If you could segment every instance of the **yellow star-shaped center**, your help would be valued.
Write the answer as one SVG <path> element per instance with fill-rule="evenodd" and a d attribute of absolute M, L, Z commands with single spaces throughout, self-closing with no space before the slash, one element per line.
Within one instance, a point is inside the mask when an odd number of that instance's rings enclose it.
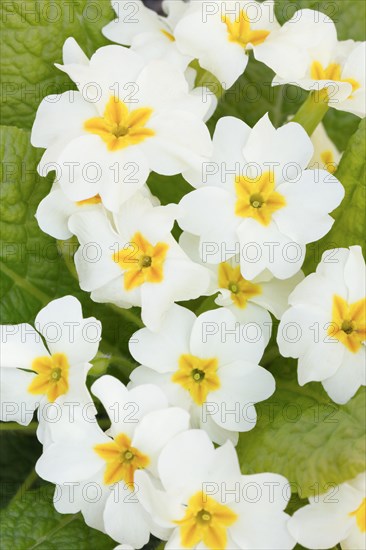
<path fill-rule="evenodd" d="M 197 405 L 201 405 L 206 401 L 208 393 L 217 390 L 220 386 L 220 380 L 217 374 L 218 364 L 218 360 L 214 358 L 203 359 L 189 354 L 184 354 L 179 357 L 178 370 L 172 376 L 172 381 L 179 384 L 190 393 L 193 400 Z"/>
<path fill-rule="evenodd" d="M 124 271 L 124 288 L 129 291 L 141 285 L 146 282 L 151 283 L 160 283 L 164 277 L 164 265 L 169 245 L 163 242 L 158 242 L 154 247 L 140 232 L 136 232 L 126 247 L 113 254 L 112 258 L 114 262 L 119 264 Z"/>
<path fill-rule="evenodd" d="M 332 320 L 327 331 L 329 336 L 338 339 L 350 352 L 357 353 L 361 347 L 362 343 L 366 338 L 366 299 L 364 298 L 350 304 L 339 295 L 333 295 Z"/>
<path fill-rule="evenodd" d="M 69 389 L 69 383 L 68 379 L 69 371 L 69 364 L 66 355 L 61 353 L 56 353 L 52 355 L 39 357 L 33 360 L 31 369 L 37 373 L 28 387 L 28 392 L 35 395 L 42 394 L 46 396 L 49 402 L 54 402 L 58 397 L 67 393 Z"/>
<path fill-rule="evenodd" d="M 256 46 L 264 42 L 270 33 L 270 31 L 264 30 L 255 30 L 251 28 L 251 22 L 245 10 L 243 9 L 236 15 L 233 21 L 228 13 L 222 16 L 222 22 L 226 24 L 229 41 L 237 43 L 247 49 L 249 43 Z"/>
<path fill-rule="evenodd" d="M 106 466 L 104 474 L 104 483 L 110 485 L 123 480 L 127 484 L 133 488 L 134 478 L 134 474 L 137 469 L 144 469 L 149 465 L 150 461 L 149 457 L 141 452 L 136 448 L 131 445 L 131 440 L 125 433 L 120 433 L 110 442 L 96 445 L 93 450 L 106 462 Z"/>
<path fill-rule="evenodd" d="M 130 111 L 124 102 L 112 96 L 111 96 L 106 106 L 104 113 L 102 117 L 94 117 L 84 122 L 84 129 L 90 133 L 100 136 L 107 146 L 108 150 L 115 151 L 140 143 L 149 137 L 153 136 L 155 132 L 146 126 L 154 110 L 147 107 L 140 108 Z"/>
<path fill-rule="evenodd" d="M 237 521 L 238 517 L 228 506 L 223 505 L 212 498 L 199 491 L 189 499 L 185 515 L 183 519 L 174 521 L 180 529 L 181 544 L 183 548 L 195 548 L 199 543 L 203 543 L 208 549 L 213 550 L 219 549 L 224 550 L 227 548 L 227 528 L 231 526 Z"/>
<path fill-rule="evenodd" d="M 250 178 L 246 176 L 237 176 L 235 179 L 235 189 L 237 197 L 235 208 L 235 215 L 243 217 L 249 217 L 254 219 L 263 225 L 267 226 L 271 222 L 272 214 L 286 205 L 286 200 L 281 194 L 275 191 L 275 177 L 273 172 L 268 171 L 263 173 L 258 178 Z"/>
<path fill-rule="evenodd" d="M 218 265 L 218 279 L 220 288 L 230 289 L 232 302 L 238 307 L 242 309 L 246 307 L 248 300 L 257 295 L 260 295 L 262 291 L 260 286 L 244 279 L 240 271 L 240 266 L 232 267 L 229 262 L 224 262 Z"/>

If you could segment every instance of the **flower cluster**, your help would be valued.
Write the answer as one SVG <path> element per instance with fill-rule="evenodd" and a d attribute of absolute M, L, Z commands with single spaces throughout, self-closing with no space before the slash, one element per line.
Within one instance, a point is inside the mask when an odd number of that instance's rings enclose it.
<path fill-rule="evenodd" d="M 211 136 L 206 123 L 216 109 L 215 84 L 225 91 L 243 74 L 251 55 L 275 71 L 273 85 L 291 83 L 316 93 L 318 102 L 365 117 L 365 43 L 338 42 L 334 23 L 324 15 L 320 24 L 311 10 L 299 10 L 282 28 L 275 18 L 274 1 L 164 0 L 164 17 L 146 8 L 139 0 L 128 1 L 138 19 L 129 24 L 123 0 L 112 0 L 117 17 L 102 32 L 116 44 L 99 48 L 89 60 L 73 38 L 65 40 L 62 65 L 56 65 L 72 79 L 78 89 L 46 97 L 39 106 L 31 136 L 32 145 L 45 149 L 38 168 L 41 175 L 57 171 L 52 189 L 39 205 L 36 216 L 41 229 L 59 240 L 76 239 L 79 246 L 74 258 L 79 285 L 95 302 L 112 304 L 119 310 L 140 307 L 143 327 L 131 336 L 128 350 L 137 364 L 126 385 L 109 373 L 99 377 L 90 385 L 87 375 L 101 339 L 101 324 L 93 317 L 83 318 L 80 302 L 70 295 L 50 302 L 37 316 L 34 323 L 2 326 L 1 386 L 2 420 L 28 425 L 36 408 L 43 451 L 35 469 L 42 478 L 56 484 L 54 504 L 59 513 L 82 513 L 87 524 L 108 534 L 124 548 L 142 548 L 153 535 L 166 542 L 165 549 L 291 550 L 298 542 L 309 548 L 325 548 L 342 542 L 342 549 L 361 549 L 365 528 L 365 493 L 362 476 L 340 486 L 339 506 L 329 509 L 325 494 L 322 502 L 312 502 L 290 517 L 286 510 L 291 494 L 290 480 L 271 472 L 245 475 L 245 455 L 240 462 L 236 450 L 239 434 L 256 428 L 256 404 L 273 396 L 277 384 L 272 373 L 259 364 L 271 337 L 273 318 L 280 320 L 277 339 L 281 355 L 298 359 L 298 384 L 318 381 L 335 403 L 346 404 L 365 383 L 365 264 L 359 246 L 326 250 L 315 272 L 305 277 L 302 271 L 307 245 L 324 237 L 335 223 L 330 213 L 341 204 L 345 190 L 335 174 L 340 155 L 320 125 L 312 138 L 295 119 L 276 129 L 266 113 L 252 128 L 236 116 L 220 117 Z M 178 203 L 163 204 L 148 188 L 151 172 L 164 176 L 182 175 L 192 188 Z M 205 71 L 214 86 L 199 85 L 198 74 Z M 179 186 L 180 178 L 167 178 L 166 185 Z M 102 412 L 106 426 L 96 417 Z"/>

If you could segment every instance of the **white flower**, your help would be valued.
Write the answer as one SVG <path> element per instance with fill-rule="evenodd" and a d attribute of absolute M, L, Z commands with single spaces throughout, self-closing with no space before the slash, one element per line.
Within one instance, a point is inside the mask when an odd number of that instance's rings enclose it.
<path fill-rule="evenodd" d="M 340 543 L 342 550 L 364 550 L 365 546 L 366 518 L 366 483 L 365 472 L 355 478 L 338 486 L 332 486 L 326 493 L 309 498 L 310 504 L 296 511 L 288 525 L 292 536 L 304 547 L 318 550 L 327 549 Z"/>
<path fill-rule="evenodd" d="M 245 280 L 241 274 L 239 258 L 234 257 L 229 260 L 216 265 L 206 263 L 212 274 L 210 288 L 207 294 L 214 294 L 219 292 L 219 296 L 215 299 L 216 304 L 231 310 L 238 322 L 244 325 L 255 323 L 260 326 L 264 339 L 265 345 L 267 345 L 271 336 L 272 322 L 270 312 L 279 320 L 288 307 L 288 296 L 304 276 L 301 270 L 291 278 L 283 280 L 274 278 L 270 273 L 265 271 L 251 281 Z M 196 262 L 202 262 L 199 253 L 199 238 L 184 231 L 180 238 L 179 243 L 185 252 Z"/>
<path fill-rule="evenodd" d="M 205 312 L 197 318 L 193 312 L 175 304 L 167 314 L 159 332 L 153 333 L 146 328 L 137 331 L 131 338 L 129 345 L 130 353 L 142 366 L 136 368 L 130 375 L 133 386 L 149 382 L 156 384 L 162 388 L 168 397 L 170 404 L 182 407 L 191 412 L 191 425 L 205 429 L 214 442 L 221 444 L 229 438 L 236 444 L 238 439 L 238 431 L 247 431 L 255 427 L 256 419 L 255 403 L 268 398 L 275 391 L 275 382 L 273 376 L 265 369 L 257 365 L 264 352 L 263 337 L 256 327 L 250 327 L 244 330 L 229 310 L 222 308 Z"/>
<path fill-rule="evenodd" d="M 1 342 L 2 346 L 0 375 L 1 379 L 1 421 L 15 421 L 23 425 L 29 424 L 32 419 L 34 410 L 39 406 L 38 416 L 40 424 L 38 434 L 42 442 L 46 436 L 45 432 L 49 418 L 55 415 L 48 412 L 51 404 L 62 414 L 64 404 L 86 404 L 90 415 L 95 414 L 95 408 L 86 386 L 86 375 L 91 366 L 89 362 L 97 353 L 101 332 L 101 324 L 93 317 L 83 318 L 81 305 L 77 299 L 71 296 L 66 296 L 51 302 L 39 312 L 35 320 L 35 328 L 27 324 L 1 326 Z"/>
<path fill-rule="evenodd" d="M 209 274 L 207 269 L 191 261 L 179 246 L 170 233 L 178 210 L 177 205 L 153 207 L 149 200 L 138 194 L 122 206 L 115 218 L 115 229 L 103 213 L 97 210 L 81 212 L 72 216 L 69 223 L 70 230 L 77 236 L 81 245 L 75 256 L 75 263 L 82 289 L 92 292 L 91 297 L 96 302 L 111 302 L 120 307 L 140 306 L 142 310 L 141 314 L 143 322 L 152 330 L 157 330 L 165 313 L 174 302 L 196 298 L 205 292 L 209 283 Z"/>
<path fill-rule="evenodd" d="M 294 49 L 297 53 L 293 63 L 288 64 L 285 59 L 274 55 L 272 60 L 267 57 L 266 62 L 277 74 L 273 81 L 273 85 L 290 83 L 295 84 L 306 90 L 320 91 L 324 89 L 324 93 L 320 95 L 320 99 L 325 99 L 329 102 L 329 106 L 339 110 L 350 112 L 360 117 L 364 117 L 366 112 L 365 90 L 366 78 L 365 70 L 366 64 L 366 42 L 356 42 L 352 40 L 338 41 L 336 28 L 332 20 L 321 12 L 306 9 L 297 11 L 291 19 L 283 25 L 280 33 L 290 49 Z"/>
<path fill-rule="evenodd" d="M 66 196 L 57 182 L 55 182 L 49 194 L 44 197 L 37 208 L 36 216 L 38 224 L 43 231 L 57 239 L 66 240 L 72 237 L 72 232 L 70 231 L 68 223 L 71 215 L 81 211 L 94 210 L 103 211 L 108 215 L 101 202 L 101 197 L 98 195 L 82 201 L 72 201 Z M 154 196 L 151 193 L 147 186 L 143 186 L 140 191 L 142 195 L 150 199 L 153 205 L 159 205 L 160 201 Z"/>
<path fill-rule="evenodd" d="M 298 358 L 298 384 L 303 385 L 311 381 L 321 381 L 324 388 L 332 400 L 339 404 L 343 404 L 350 400 L 362 384 L 366 384 L 365 340 L 366 336 L 365 264 L 360 246 L 353 246 L 349 249 L 339 249 L 329 250 L 324 253 L 315 273 L 308 276 L 298 285 L 289 298 L 290 309 L 282 316 L 278 332 L 278 345 L 283 356 Z"/>
<path fill-rule="evenodd" d="M 311 138 L 314 148 L 314 154 L 309 164 L 309 168 L 318 169 L 324 169 L 333 174 L 337 169 L 342 156 L 328 136 L 323 125 L 320 123 L 312 135 Z"/>
<path fill-rule="evenodd" d="M 193 58 L 183 54 L 178 50 L 174 36 L 175 27 L 190 5 L 182 0 L 164 0 L 161 5 L 166 17 L 158 15 L 155 11 L 146 7 L 141 0 L 112 0 L 112 6 L 116 12 L 117 18 L 106 25 L 101 32 L 111 41 L 128 46 L 147 59 L 164 59 L 184 70 Z"/>
<path fill-rule="evenodd" d="M 261 550 L 265 549 L 282 550 L 291 550 L 295 543 L 287 528 L 289 517 L 284 511 L 290 496 L 289 485 L 286 479 L 279 474 L 266 473 L 251 475 L 241 475 L 237 456 L 232 443 L 228 441 L 221 447 L 216 449 L 204 432 L 200 430 L 190 430 L 177 436 L 169 442 L 163 450 L 158 461 L 158 470 L 164 491 L 156 489 L 144 472 L 136 472 L 136 481 L 141 488 L 142 495 L 141 502 L 157 523 L 166 528 L 175 528 L 165 547 L 166 550 L 175 550 L 183 548 L 217 550 Z"/>
<path fill-rule="evenodd" d="M 293 63 L 295 51 L 288 48 L 286 43 L 279 43 L 278 38 L 280 28 L 274 13 L 274 0 L 268 0 L 260 4 L 252 0 L 225 1 L 215 0 L 208 2 L 199 0 L 190 2 L 190 7 L 178 23 L 175 29 L 175 36 L 178 47 L 183 53 L 198 59 L 201 66 L 212 73 L 220 82 L 224 88 L 230 88 L 247 67 L 249 50 L 253 50 L 255 58 L 266 63 L 267 57 L 272 60 L 273 56 L 281 56 L 284 63 Z"/>
<path fill-rule="evenodd" d="M 74 423 L 66 423 L 60 422 L 54 425 L 52 436 L 54 442 L 45 449 L 36 466 L 37 473 L 44 479 L 60 485 L 55 492 L 54 503 L 57 510 L 62 513 L 74 513 L 80 510 L 87 524 L 106 532 L 119 542 L 131 545 L 135 548 L 140 548 L 147 543 L 151 532 L 161 538 L 167 531 L 154 525 L 152 520 L 139 503 L 140 493 L 139 486 L 134 483 L 135 471 L 143 468 L 153 483 L 157 482 L 157 461 L 160 451 L 171 438 L 188 428 L 189 416 L 185 411 L 177 408 L 169 408 L 165 396 L 159 388 L 148 384 L 128 391 L 122 383 L 113 377 L 105 374 L 93 384 L 92 391 L 101 401 L 111 421 L 111 427 L 104 433 L 96 422 L 92 423 L 78 417 Z"/>
<path fill-rule="evenodd" d="M 31 141 L 34 146 L 47 148 L 40 162 L 39 171 L 44 175 L 55 168 L 58 181 L 67 197 L 73 201 L 85 200 L 99 194 L 105 207 L 112 211 L 117 211 L 120 204 L 126 201 L 144 185 L 151 170 L 166 175 L 176 174 L 200 163 L 203 157 L 210 154 L 211 144 L 209 132 L 202 119 L 210 108 L 210 102 L 199 95 L 189 92 L 189 86 L 182 71 L 164 61 L 147 62 L 137 53 L 128 48 L 116 45 L 100 48 L 88 61 L 73 39 L 67 39 L 64 49 L 64 66 L 57 66 L 68 74 L 78 86 L 79 92 L 72 91 L 46 97 L 39 106 L 32 131 Z"/>
<path fill-rule="evenodd" d="M 184 210 L 178 220 L 181 228 L 200 237 L 200 254 L 204 262 L 218 264 L 236 255 L 240 255 L 241 272 L 244 278 L 252 280 L 266 269 L 279 279 L 289 278 L 299 271 L 303 262 L 306 244 L 319 239 L 328 232 L 334 221 L 328 214 L 340 203 L 344 195 L 344 188 L 335 177 L 323 170 L 306 170 L 313 153 L 313 146 L 304 129 L 298 124 L 291 122 L 276 130 L 266 115 L 251 129 L 240 119 L 232 117 L 221 118 L 217 124 L 213 140 L 214 150 L 211 160 L 203 163 L 200 171 L 186 173 L 185 177 L 194 187 L 201 187 L 182 198 L 180 203 Z"/>

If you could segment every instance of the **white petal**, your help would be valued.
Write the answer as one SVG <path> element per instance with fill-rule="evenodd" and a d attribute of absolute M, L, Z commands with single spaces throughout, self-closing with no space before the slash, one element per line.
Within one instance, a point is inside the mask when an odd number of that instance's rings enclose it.
<path fill-rule="evenodd" d="M 39 334 L 31 325 L 23 323 L 18 325 L 0 325 L 1 357 L 1 367 L 6 367 L 11 368 L 16 367 L 31 370 L 33 360 L 38 357 L 50 355 L 45 347 Z"/>
<path fill-rule="evenodd" d="M 277 129 L 274 128 L 267 113 L 257 123 L 252 130 L 243 151 L 245 159 L 249 163 L 256 163 L 263 171 L 274 170 L 276 187 L 282 181 L 297 178 L 303 169 L 305 169 L 313 155 L 313 146 L 309 137 L 301 125 L 290 122 Z"/>
<path fill-rule="evenodd" d="M 276 277 L 280 279 L 286 279 L 292 276 L 300 270 L 305 256 L 305 248 L 304 244 L 295 241 L 288 237 L 278 230 L 274 222 L 267 226 L 262 225 L 254 219 L 246 218 L 237 229 L 237 234 L 240 241 L 240 248 L 241 256 L 240 260 L 241 272 L 244 278 L 251 280 L 267 269 Z"/>
<path fill-rule="evenodd" d="M 88 119 L 97 116 L 97 112 L 95 106 L 85 101 L 79 92 L 73 91 L 68 91 L 61 94 L 48 96 L 44 98 L 38 108 L 31 135 L 31 142 L 34 147 L 48 147 L 60 139 L 60 135 L 71 139 L 84 133 L 83 124 Z"/>
<path fill-rule="evenodd" d="M 205 432 L 201 430 L 189 430 L 180 434 L 168 443 L 161 453 L 158 464 L 158 469 L 163 486 L 168 492 L 172 491 L 176 493 L 185 492 L 203 481 L 207 480 L 207 465 L 213 459 L 214 453 L 214 447 Z"/>
<path fill-rule="evenodd" d="M 104 522 L 107 533 L 120 543 L 127 543 L 133 545 L 133 548 L 141 548 L 149 541 L 150 533 L 147 514 L 138 501 L 138 489 L 137 485 L 133 492 L 125 483 L 121 482 L 114 489 L 113 493 L 107 500 L 104 512 Z"/>
<path fill-rule="evenodd" d="M 38 224 L 43 231 L 57 239 L 66 240 L 72 237 L 72 234 L 68 227 L 68 220 L 71 215 L 78 210 L 77 204 L 72 201 L 71 202 L 59 188 L 54 191 L 51 191 L 40 203 L 37 209 L 36 216 Z"/>
<path fill-rule="evenodd" d="M 348 402 L 355 394 L 361 385 L 366 385 L 366 349 L 363 345 L 360 350 L 356 353 L 349 352 L 347 349 L 344 351 L 343 360 L 337 371 L 330 377 L 322 381 L 322 383 L 325 390 L 333 401 L 342 405 Z"/>
<path fill-rule="evenodd" d="M 161 450 L 175 435 L 188 429 L 190 417 L 188 413 L 182 409 L 174 407 L 169 408 L 148 413 L 141 421 L 137 427 L 133 436 L 132 445 L 148 456 L 150 459 L 149 470 L 157 477 L 157 463 L 158 455 Z"/>
<path fill-rule="evenodd" d="M 251 363 L 242 361 L 237 362 L 219 369 L 219 374 L 221 383 L 221 387 L 208 395 L 207 401 L 212 402 L 217 404 L 217 412 L 211 416 L 222 427 L 229 430 L 238 431 L 247 431 L 253 428 L 256 422 L 256 415 L 253 404 L 259 401 L 263 401 L 272 395 L 275 389 L 275 381 L 271 373 L 261 367 Z"/>
<path fill-rule="evenodd" d="M 333 218 L 327 215 L 339 205 L 343 198 L 345 192 L 343 187 L 337 179 L 325 170 L 306 170 L 296 182 L 281 184 L 276 190 L 286 199 L 286 206 L 273 214 L 273 219 L 276 223 L 280 231 L 294 240 L 306 244 L 318 240 L 328 232 L 334 223 Z"/>
<path fill-rule="evenodd" d="M 190 345 L 191 353 L 200 357 L 205 358 L 215 357 L 218 359 L 219 367 L 240 359 L 248 361 L 259 362 L 264 350 L 264 343 L 262 337 L 257 341 L 253 341 L 246 333 L 237 321 L 232 312 L 225 308 L 208 311 L 200 315 L 197 319 L 192 330 Z"/>
<path fill-rule="evenodd" d="M 22 425 L 27 425 L 32 421 L 34 411 L 43 397 L 42 395 L 34 395 L 28 392 L 28 388 L 32 381 L 35 375 L 18 369 L 2 367 L 0 370 L 0 383 L 1 421 L 6 422 L 10 421 L 17 422 Z"/>
<path fill-rule="evenodd" d="M 344 269 L 344 277 L 348 290 L 348 299 L 349 303 L 355 302 L 365 297 L 365 291 L 366 269 L 365 262 L 363 258 L 361 246 L 351 246 L 347 260 Z"/>
<path fill-rule="evenodd" d="M 159 332 L 152 333 L 149 329 L 144 328 L 134 333 L 130 340 L 129 347 L 132 356 L 140 363 L 159 372 L 172 372 L 176 369 L 180 356 L 185 353 L 189 353 L 189 341 L 192 328 L 196 318 L 193 312 L 185 308 L 174 304 L 166 314 Z"/>

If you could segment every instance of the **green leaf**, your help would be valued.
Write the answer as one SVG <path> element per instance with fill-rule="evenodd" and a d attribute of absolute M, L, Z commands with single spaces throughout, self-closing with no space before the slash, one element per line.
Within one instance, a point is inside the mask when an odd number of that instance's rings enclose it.
<path fill-rule="evenodd" d="M 60 515 L 54 508 L 52 499 L 54 487 L 50 485 L 46 485 L 35 491 L 28 491 L 10 505 L 6 510 L 2 512 L 0 525 L 1 533 L 2 550 L 30 550 L 34 548 L 41 550 L 58 550 L 68 548 L 75 550 L 89 550 L 94 547 L 100 550 L 112 550 L 117 544 L 105 534 L 86 526 L 81 514 L 67 515 Z"/>
<path fill-rule="evenodd" d="M 335 221 L 331 231 L 319 241 L 308 246 L 306 261 L 304 267 L 306 273 L 314 271 L 324 251 L 336 247 L 346 247 L 364 243 L 364 238 L 366 231 L 366 221 L 365 217 L 366 205 L 366 182 L 365 173 L 366 163 L 364 154 L 366 145 L 366 123 L 363 119 L 359 124 L 357 132 L 352 136 L 335 175 L 341 182 L 345 189 L 345 197 L 340 205 L 332 214 Z"/>
<path fill-rule="evenodd" d="M 42 452 L 42 448 L 36 437 L 28 434 L 22 434 L 21 431 L 14 433 L 0 431 L 0 445 L 2 450 L 0 458 L 0 485 L 1 489 L 0 496 L 0 508 L 4 507 L 14 495 L 20 486 L 22 482 L 33 468 L 36 461 Z"/>
<path fill-rule="evenodd" d="M 243 473 L 256 473 L 268 471 L 282 474 L 290 481 L 293 492 L 297 492 L 301 498 L 324 492 L 334 484 L 339 484 L 357 475 L 366 469 L 365 437 L 366 415 L 366 391 L 363 387 L 347 405 L 339 406 L 331 401 L 319 383 L 311 383 L 301 387 L 297 384 L 296 373 L 296 361 L 280 357 L 271 363 L 271 370 L 276 379 L 276 391 L 270 399 L 256 406 L 258 414 L 258 422 L 254 429 L 240 435 L 237 449 Z"/>
<path fill-rule="evenodd" d="M 87 54 L 91 55 L 99 47 L 108 43 L 101 33 L 102 27 L 114 18 L 110 2 L 105 0 L 80 0 L 76 1 L 54 0 L 10 0 L 1 2 L 1 14 L 2 52 L 0 68 L 2 75 L 2 95 L 1 102 L 2 116 L 1 120 L 3 125 L 11 125 L 30 129 L 32 125 L 38 106 L 44 96 L 54 93 L 61 93 L 71 88 L 70 80 L 66 75 L 54 67 L 55 62 L 62 62 L 62 47 L 65 39 L 71 36 L 75 38 Z"/>

